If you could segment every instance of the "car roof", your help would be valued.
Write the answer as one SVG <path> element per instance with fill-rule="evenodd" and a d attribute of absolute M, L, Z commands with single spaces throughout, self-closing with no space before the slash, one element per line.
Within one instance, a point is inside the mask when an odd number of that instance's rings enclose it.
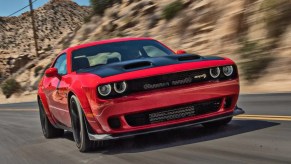
<path fill-rule="evenodd" d="M 146 37 L 132 37 L 128 38 L 118 38 L 103 40 L 92 42 L 87 43 L 83 44 L 81 44 L 74 46 L 68 48 L 62 51 L 61 54 L 66 52 L 68 51 L 72 51 L 78 49 L 92 46 L 102 44 L 104 44 L 118 42 L 128 41 L 139 40 L 154 40 L 154 39 Z"/>

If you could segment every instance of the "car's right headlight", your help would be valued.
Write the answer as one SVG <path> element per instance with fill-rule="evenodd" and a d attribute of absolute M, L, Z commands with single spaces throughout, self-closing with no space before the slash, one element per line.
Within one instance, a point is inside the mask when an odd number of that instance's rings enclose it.
<path fill-rule="evenodd" d="M 112 89 L 110 84 L 105 84 L 107 85 L 102 85 L 98 87 L 98 91 L 101 96 L 108 96 L 111 92 Z"/>
<path fill-rule="evenodd" d="M 223 72 L 225 76 L 231 76 L 232 75 L 234 71 L 233 66 L 225 66 L 221 69 L 223 69 Z"/>

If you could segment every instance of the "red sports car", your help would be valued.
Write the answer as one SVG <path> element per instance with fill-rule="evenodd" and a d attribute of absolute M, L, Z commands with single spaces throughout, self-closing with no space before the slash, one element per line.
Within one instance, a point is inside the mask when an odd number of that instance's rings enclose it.
<path fill-rule="evenodd" d="M 162 43 L 149 38 L 121 38 L 90 43 L 68 48 L 61 53 L 47 70 L 39 85 L 38 94 L 38 100 L 42 130 L 45 138 L 59 137 L 67 130 L 73 132 L 74 139 L 78 148 L 81 152 L 89 151 L 94 147 L 99 146 L 106 140 L 115 139 L 191 126 L 201 124 L 207 127 L 215 127 L 226 125 L 234 115 L 242 114 L 243 110 L 236 106 L 239 94 L 239 80 L 237 68 L 234 62 L 230 59 L 212 56 L 203 57 L 195 54 L 188 54 L 181 50 L 176 53 Z"/>

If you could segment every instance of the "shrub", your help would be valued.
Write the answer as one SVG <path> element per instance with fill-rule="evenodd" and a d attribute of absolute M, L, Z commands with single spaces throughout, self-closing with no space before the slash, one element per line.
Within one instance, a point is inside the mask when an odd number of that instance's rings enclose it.
<path fill-rule="evenodd" d="M 115 3 L 121 3 L 121 0 L 90 0 L 91 5 L 93 9 L 94 14 L 101 15 L 103 15 L 106 9 L 111 6 Z"/>
<path fill-rule="evenodd" d="M 6 21 L 1 17 L 0 16 L 0 22 L 2 23 Z"/>
<path fill-rule="evenodd" d="M 40 72 L 43 68 L 42 66 L 37 66 L 34 70 L 34 76 L 37 77 L 38 76 Z"/>
<path fill-rule="evenodd" d="M 50 51 L 54 48 L 49 44 L 46 48 L 42 49 L 45 51 Z M 60 32 L 60 34 L 61 34 L 61 33 Z"/>
<path fill-rule="evenodd" d="M 177 0 L 173 2 L 163 8 L 162 15 L 164 19 L 169 20 L 175 17 L 177 13 L 183 9 L 183 3 L 179 0 Z"/>
<path fill-rule="evenodd" d="M 21 85 L 14 79 L 9 79 L 5 81 L 4 81 L 1 86 L 2 91 L 3 93 L 6 97 L 7 98 L 8 98 L 13 94 L 21 90 Z"/>
<path fill-rule="evenodd" d="M 92 15 L 87 15 L 89 16 L 84 17 L 84 23 L 87 23 L 91 21 Z"/>
<path fill-rule="evenodd" d="M 250 82 L 254 82 L 257 79 L 262 76 L 262 74 L 264 71 L 274 59 L 275 58 L 271 56 L 270 49 L 273 48 L 268 45 L 261 45 L 256 42 L 250 41 L 243 41 L 242 44 L 241 48 L 239 48 L 238 52 L 241 56 L 243 62 L 240 63 L 241 65 L 242 72 L 244 76 L 243 76 L 246 80 Z"/>

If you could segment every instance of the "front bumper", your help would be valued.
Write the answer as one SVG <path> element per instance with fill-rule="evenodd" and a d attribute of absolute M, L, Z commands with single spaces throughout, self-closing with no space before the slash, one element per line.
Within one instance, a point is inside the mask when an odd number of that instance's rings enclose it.
<path fill-rule="evenodd" d="M 231 112 L 223 114 L 210 117 L 197 120 L 191 122 L 181 123 L 183 124 L 178 124 L 167 126 L 160 127 L 137 131 L 119 134 L 93 134 L 89 132 L 88 133 L 89 139 L 92 140 L 106 140 L 119 139 L 131 137 L 139 135 L 141 135 L 159 132 L 171 130 L 188 127 L 198 125 L 204 123 L 215 121 L 231 117 L 241 114 L 246 113 L 242 110 L 244 109 L 239 108 L 236 106 L 234 110 Z"/>
<path fill-rule="evenodd" d="M 96 104 L 91 104 L 91 108 L 93 116 L 96 121 L 89 122 L 95 134 L 123 134 L 131 132 L 168 126 L 201 119 L 233 112 L 233 110 L 237 101 L 239 92 L 239 86 L 238 79 L 232 80 L 221 82 L 217 82 L 201 84 L 173 87 L 151 91 L 138 93 L 119 98 L 101 101 L 102 100 L 97 99 Z M 141 113 L 148 111 L 154 111 L 168 108 L 181 106 L 193 103 L 197 103 L 214 100 L 215 99 L 221 99 L 221 105 L 218 111 L 203 115 L 198 115 L 175 120 L 139 126 L 135 126 L 129 123 L 126 116 L 130 114 Z M 119 118 L 121 124 L 121 128 L 113 128 L 110 125 L 108 120 L 114 117 Z M 227 97 L 231 97 L 232 99 L 230 106 L 226 109 L 223 105 Z M 101 127 L 96 127 L 97 123 Z"/>

